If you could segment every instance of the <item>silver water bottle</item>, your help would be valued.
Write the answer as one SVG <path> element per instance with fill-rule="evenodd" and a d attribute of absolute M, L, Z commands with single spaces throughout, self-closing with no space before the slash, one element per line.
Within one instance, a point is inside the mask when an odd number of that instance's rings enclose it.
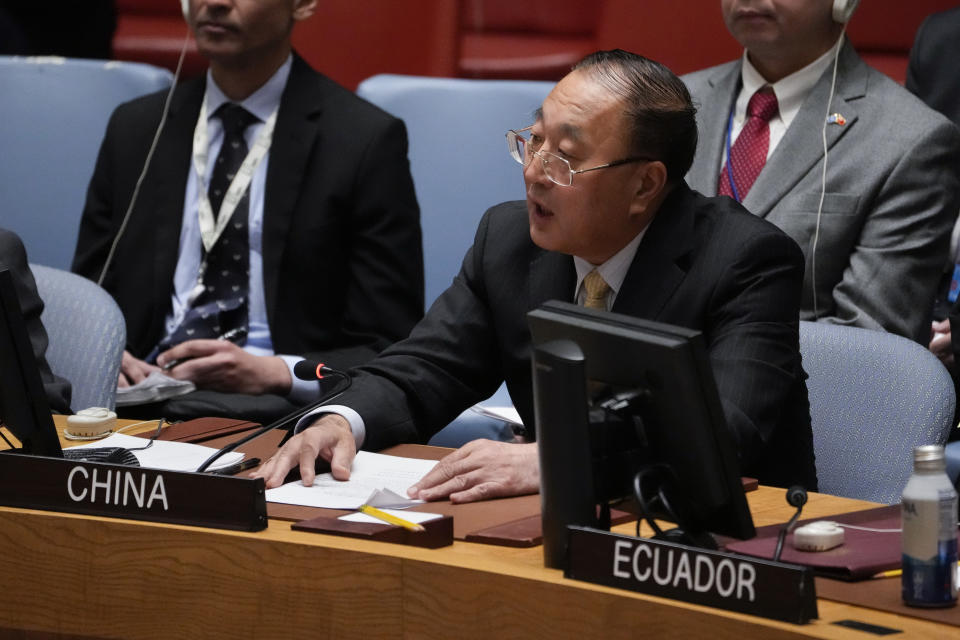
<path fill-rule="evenodd" d="M 926 445 L 914 448 L 914 470 L 903 491 L 901 504 L 902 526 L 902 597 L 907 606 L 940 607 L 955 605 L 957 598 L 957 494 L 945 472 L 944 449 L 937 445 Z"/>

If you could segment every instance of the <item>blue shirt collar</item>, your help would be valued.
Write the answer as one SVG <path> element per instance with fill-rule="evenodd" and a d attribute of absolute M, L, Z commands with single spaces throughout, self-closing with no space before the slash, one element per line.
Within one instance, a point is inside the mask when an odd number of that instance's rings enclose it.
<path fill-rule="evenodd" d="M 258 89 L 245 99 L 239 103 L 243 107 L 264 123 L 279 104 L 292 67 L 292 53 L 272 76 Z M 221 105 L 227 102 L 232 102 L 217 85 L 210 71 L 208 69 L 206 86 L 207 114 L 208 120 Z"/>

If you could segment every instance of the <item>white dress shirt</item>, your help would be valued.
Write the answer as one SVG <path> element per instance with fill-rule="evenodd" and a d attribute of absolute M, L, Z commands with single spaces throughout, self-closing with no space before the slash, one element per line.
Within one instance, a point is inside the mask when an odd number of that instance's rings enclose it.
<path fill-rule="evenodd" d="M 601 265 L 594 265 L 588 261 L 577 256 L 573 257 L 577 275 L 574 296 L 578 304 L 583 304 L 586 294 L 585 289 L 582 284 L 585 276 L 596 268 L 610 288 L 606 301 L 607 310 L 611 309 L 642 239 L 648 227 L 644 227 L 630 243 Z M 302 418 L 295 427 L 295 433 L 300 431 L 315 420 L 320 414 L 331 413 L 340 415 L 348 421 L 355 439 L 357 451 L 361 448 L 365 437 L 365 424 L 361 416 L 352 408 L 342 405 L 329 405 L 318 408 Z"/>
<path fill-rule="evenodd" d="M 741 77 L 741 89 L 734 105 L 733 120 L 730 133 L 731 147 L 735 142 L 745 123 L 748 104 L 754 93 L 765 86 L 771 86 L 778 103 L 778 112 L 769 122 L 769 142 L 767 154 L 768 159 L 782 139 L 806 98 L 824 72 L 830 67 L 843 41 L 842 36 L 829 50 L 808 65 L 776 82 L 771 85 L 750 62 L 747 52 L 743 54 Z M 726 154 L 721 154 L 719 173 L 726 162 Z"/>
<path fill-rule="evenodd" d="M 579 305 L 583 305 L 586 298 L 586 292 L 583 281 L 587 274 L 596 269 L 610 288 L 605 301 L 608 312 L 612 307 L 647 228 L 646 226 L 635 238 L 616 254 L 600 265 L 594 265 L 588 261 L 577 256 L 573 257 L 577 275 L 577 279 L 574 292 L 574 298 Z"/>

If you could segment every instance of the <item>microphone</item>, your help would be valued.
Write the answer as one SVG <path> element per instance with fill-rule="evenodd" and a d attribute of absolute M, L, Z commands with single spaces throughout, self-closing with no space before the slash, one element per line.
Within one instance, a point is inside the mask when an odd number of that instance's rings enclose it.
<path fill-rule="evenodd" d="M 301 379 L 314 380 L 325 377 L 321 374 L 339 377 L 345 384 L 338 384 L 330 391 L 322 395 L 320 399 L 254 431 L 250 434 L 216 451 L 196 469 L 197 473 L 206 471 L 211 464 L 225 454 L 273 429 L 283 427 L 295 422 L 315 409 L 327 403 L 349 389 L 352 383 L 351 377 L 346 373 L 320 363 L 303 360 L 297 363 L 294 368 L 294 374 Z M 301 373 L 305 371 L 310 373 L 305 379 Z"/>
<path fill-rule="evenodd" d="M 798 514 L 807 500 L 807 494 L 805 488 L 799 485 L 792 485 L 787 491 L 785 496 L 788 503 L 798 509 Z"/>
<path fill-rule="evenodd" d="M 325 378 L 325 374 L 330 375 L 338 374 L 341 375 L 346 375 L 320 362 L 308 360 L 301 360 L 294 365 L 293 372 L 298 379 L 308 381 L 313 381 Z"/>
<path fill-rule="evenodd" d="M 788 503 L 798 509 L 784 527 L 780 530 L 773 558 L 774 561 L 779 562 L 786 535 L 791 531 L 802 511 L 802 507 L 806 502 L 808 497 L 805 488 L 799 485 L 794 485 L 788 488 L 785 496 Z"/>

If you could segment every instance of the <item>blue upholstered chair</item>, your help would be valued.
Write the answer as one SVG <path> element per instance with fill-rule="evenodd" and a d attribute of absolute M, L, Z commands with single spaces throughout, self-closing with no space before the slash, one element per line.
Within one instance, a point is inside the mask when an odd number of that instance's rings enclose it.
<path fill-rule="evenodd" d="M 58 58 L 35 58 L 0 56 L 0 193 L 3 197 L 0 213 L 4 226 L 19 234 L 34 262 L 64 268 L 70 266 L 88 185 L 109 116 L 117 105 L 140 95 L 169 87 L 172 77 L 169 71 L 145 64 Z"/>
<path fill-rule="evenodd" d="M 887 333 L 822 323 L 800 322 L 800 349 L 807 374 L 819 487 L 821 493 L 886 503 L 896 503 L 912 470 L 914 447 L 923 444 L 944 444 L 951 426 L 955 404 L 955 394 L 950 376 L 940 362 L 926 349 L 910 340 Z"/>
<path fill-rule="evenodd" d="M 121 311 L 111 296 L 93 282 L 70 272 L 31 263 L 39 294 L 45 305 L 40 318 L 50 338 L 46 356 L 52 372 L 70 381 L 73 389 L 71 406 L 76 410 L 92 407 L 114 408 L 118 374 L 126 339 L 125 322 Z"/>
<path fill-rule="evenodd" d="M 955 441 L 947 444 L 945 448 L 946 470 L 948 475 L 955 486 L 960 486 L 960 441 Z"/>
<path fill-rule="evenodd" d="M 533 115 L 553 86 L 553 82 L 476 80 L 390 75 L 377 75 L 362 82 L 356 91 L 359 95 L 405 121 L 408 131 L 410 165 L 421 213 L 425 270 L 425 292 L 428 305 L 451 284 L 473 239 L 478 223 L 486 209 L 500 202 L 525 198 L 521 167 L 508 156 L 505 134 L 508 129 L 524 127 L 532 123 Z M 501 422 L 468 411 L 431 440 L 431 445 L 456 446 L 474 438 L 511 439 L 513 431 Z M 502 405 L 511 403 L 504 386 L 488 404 Z"/>
<path fill-rule="evenodd" d="M 371 77 L 360 84 L 356 93 L 405 121 L 408 132 L 410 165 L 420 209 L 423 232 L 426 300 L 428 305 L 448 287 L 459 270 L 463 257 L 472 243 L 478 223 L 486 209 L 500 202 L 525 198 L 521 167 L 508 156 L 505 134 L 508 129 L 524 127 L 532 123 L 533 113 L 553 86 L 551 82 L 474 80 L 392 75 L 386 74 Z"/>

